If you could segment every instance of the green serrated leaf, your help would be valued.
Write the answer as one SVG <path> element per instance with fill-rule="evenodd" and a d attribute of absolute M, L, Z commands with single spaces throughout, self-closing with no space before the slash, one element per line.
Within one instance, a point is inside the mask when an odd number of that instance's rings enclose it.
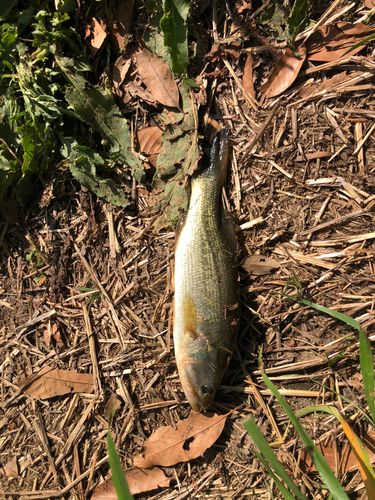
<path fill-rule="evenodd" d="M 160 21 L 160 25 L 164 34 L 164 44 L 169 51 L 172 62 L 172 70 L 175 75 L 180 76 L 187 73 L 188 55 L 187 32 L 186 22 L 190 7 L 190 2 L 187 0 L 164 0 L 164 15 Z"/>
<path fill-rule="evenodd" d="M 187 86 L 191 88 L 195 88 L 200 89 L 200 85 L 199 85 L 192 79 L 184 78 L 182 83 Z"/>
<path fill-rule="evenodd" d="M 99 197 L 112 204 L 118 206 L 125 207 L 130 204 L 124 192 L 120 187 L 118 187 L 112 179 L 102 179 L 97 173 L 95 164 L 86 156 L 82 156 L 68 163 L 71 172 L 75 179 L 83 186 L 88 189 Z"/>
<path fill-rule="evenodd" d="M 87 123 L 100 133 L 102 137 L 103 144 L 107 146 L 112 155 L 118 155 L 118 159 L 132 169 L 132 175 L 139 181 L 143 178 L 144 174 L 143 166 L 139 159 L 131 152 L 131 137 L 128 125 L 120 110 L 114 101 L 114 99 L 99 88 L 86 89 L 81 86 L 81 83 L 77 84 L 74 78 L 68 73 L 67 77 L 73 85 L 66 90 L 66 98 L 67 100 L 81 120 Z"/>
<path fill-rule="evenodd" d="M 122 187 L 118 185 L 111 179 L 103 179 L 97 172 L 97 167 L 101 169 L 106 168 L 106 163 L 102 157 L 96 152 L 90 148 L 85 146 L 81 146 L 72 138 L 65 138 L 60 134 L 59 136 L 62 143 L 61 153 L 63 157 L 67 159 L 67 163 L 74 178 L 83 186 L 88 189 L 99 197 L 114 205 L 125 207 L 129 205 L 129 201 Z"/>

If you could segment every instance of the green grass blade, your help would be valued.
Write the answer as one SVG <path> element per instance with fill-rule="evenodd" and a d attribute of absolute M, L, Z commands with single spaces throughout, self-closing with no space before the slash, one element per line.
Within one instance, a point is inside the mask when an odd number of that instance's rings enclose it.
<path fill-rule="evenodd" d="M 110 432 L 110 427 L 114 411 L 113 411 L 110 417 L 109 422 L 107 434 L 107 446 L 109 458 L 110 467 L 112 472 L 112 478 L 118 499 L 119 500 L 134 500 L 126 480 L 125 475 Z"/>
<path fill-rule="evenodd" d="M 374 391 L 375 387 L 374 374 L 374 369 L 373 356 L 371 346 L 369 341 L 367 337 L 361 329 L 359 331 L 359 345 L 360 363 L 363 382 L 366 399 L 373 422 L 375 425 L 375 408 Z"/>
<path fill-rule="evenodd" d="M 285 500 L 295 500 L 295 497 L 288 491 L 269 466 L 267 462 L 262 456 L 262 455 L 254 450 L 252 450 L 252 452 L 262 463 L 274 481 L 282 495 Z M 272 495 L 272 492 L 269 493 Z M 305 498 L 307 497 L 302 497 Z"/>
<path fill-rule="evenodd" d="M 346 323 L 351 326 L 357 329 L 358 331 L 361 330 L 360 324 L 354 319 L 337 311 L 330 309 L 312 302 L 301 298 L 291 296 L 286 294 L 281 294 L 285 297 L 297 302 L 313 308 L 319 311 L 327 314 Z"/>
<path fill-rule="evenodd" d="M 339 421 L 346 436 L 350 444 L 352 451 L 356 458 L 361 475 L 364 482 L 368 497 L 369 498 L 375 498 L 375 474 L 370 461 L 368 453 L 365 447 L 346 420 L 344 416 L 340 413 L 336 407 L 325 405 L 315 405 L 302 409 L 296 413 L 296 418 L 314 412 L 324 412 L 334 416 Z"/>
<path fill-rule="evenodd" d="M 250 416 L 248 420 L 244 422 L 244 426 L 250 436 L 261 453 L 268 461 L 271 466 L 276 473 L 285 483 L 288 487 L 294 494 L 297 499 L 302 500 L 306 500 L 306 498 L 300 491 L 292 480 L 286 472 L 284 468 L 275 455 L 272 450 L 268 443 L 259 429 L 257 425 L 252 416 Z"/>
<path fill-rule="evenodd" d="M 366 44 L 369 41 L 375 37 L 375 34 L 373 34 L 369 36 L 360 41 L 347 50 L 341 57 L 343 57 L 357 48 L 361 46 Z"/>
<path fill-rule="evenodd" d="M 282 295 L 294 301 L 311 307 L 330 316 L 340 320 L 358 330 L 359 334 L 359 344 L 360 364 L 364 388 L 366 399 L 373 422 L 375 425 L 375 399 L 374 394 L 375 390 L 374 369 L 374 365 L 372 351 L 370 343 L 367 337 L 364 333 L 359 323 L 354 319 L 346 315 L 319 305 L 301 298 L 293 297 L 282 293 Z"/>
<path fill-rule="evenodd" d="M 315 465 L 320 476 L 328 489 L 333 495 L 336 500 L 349 500 L 347 495 L 327 463 L 323 456 L 296 417 L 286 401 L 280 394 L 273 384 L 263 372 L 261 372 L 264 381 L 283 409 L 296 429 L 314 464 Z"/>

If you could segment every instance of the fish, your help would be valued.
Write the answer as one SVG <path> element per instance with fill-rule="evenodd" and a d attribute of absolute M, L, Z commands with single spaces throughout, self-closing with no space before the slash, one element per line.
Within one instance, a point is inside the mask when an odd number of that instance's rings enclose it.
<path fill-rule="evenodd" d="M 175 256 L 175 285 L 173 327 L 173 335 L 176 363 L 183 390 L 193 410 L 197 412 L 208 408 L 213 401 L 234 351 L 240 318 L 238 274 L 236 263 L 236 249 L 237 245 L 235 229 L 232 217 L 224 208 L 222 202 L 222 189 L 226 184 L 229 153 L 229 132 L 226 127 L 216 133 L 209 153 L 204 156 L 192 177 L 189 207 L 183 218 L 179 221 L 176 233 Z"/>

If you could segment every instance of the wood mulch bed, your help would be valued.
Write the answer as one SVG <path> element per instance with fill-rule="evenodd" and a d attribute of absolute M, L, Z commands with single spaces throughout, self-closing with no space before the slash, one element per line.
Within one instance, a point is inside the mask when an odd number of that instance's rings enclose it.
<path fill-rule="evenodd" d="M 253 253 L 276 259 L 280 268 L 262 276 L 251 275 L 240 267 L 242 315 L 238 346 L 211 411 L 220 414 L 233 410 L 218 441 L 199 458 L 163 470 L 175 479 L 168 488 L 138 495 L 150 499 L 215 498 L 269 498 L 270 478 L 251 450 L 254 446 L 241 423 L 251 413 L 287 470 L 294 471 L 297 484 L 312 498 L 323 498 L 307 464 L 304 468 L 302 446 L 287 423 L 286 416 L 262 382 L 258 361 L 259 346 L 263 345 L 262 367 L 295 410 L 322 402 L 350 410 L 350 405 L 336 396 L 332 389 L 363 409 L 366 405 L 359 367 L 357 333 L 347 325 L 281 295 L 300 296 L 355 318 L 371 341 L 375 340 L 374 273 L 375 142 L 370 132 L 375 115 L 372 47 L 366 47 L 363 56 L 351 56 L 343 67 L 338 65 L 304 71 L 295 85 L 343 70 L 372 73 L 364 82 L 301 98 L 293 88 L 278 98 L 263 100 L 253 109 L 228 71 L 217 80 L 224 85 L 215 92 L 216 112 L 231 129 L 233 152 L 227 198 L 238 228 L 238 263 Z M 155 429 L 177 423 L 191 414 L 177 375 L 172 339 L 174 230 L 154 231 L 153 194 L 149 185 L 135 185 L 133 210 L 109 206 L 75 183 L 62 166 L 53 175 L 58 179 L 59 195 L 52 193 L 50 178 L 16 224 L 1 220 L 2 246 L 0 262 L 0 465 L 13 464 L 0 478 L 0 497 L 29 499 L 62 497 L 84 500 L 109 473 L 106 445 L 108 410 L 115 395 L 119 403 L 111 430 L 124 467 L 131 467 L 132 460 Z M 23 381 L 45 367 L 93 375 L 94 390 L 40 399 L 25 393 Z M 316 415 L 301 419 L 313 439 L 322 443 L 343 441 L 342 429 L 326 416 Z M 363 483 L 357 470 L 341 470 L 339 477 L 352 498 L 363 498 Z M 271 71 L 272 59 L 261 51 L 255 56 L 263 61 L 262 74 Z M 352 422 L 361 433 L 368 430 L 356 412 Z M 43 381 L 41 390 L 51 391 L 55 382 Z M 232 68 L 240 76 L 239 67 Z"/>

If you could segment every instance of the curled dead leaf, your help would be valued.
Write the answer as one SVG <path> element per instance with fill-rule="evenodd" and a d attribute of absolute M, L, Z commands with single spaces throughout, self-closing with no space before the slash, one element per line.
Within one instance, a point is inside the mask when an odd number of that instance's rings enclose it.
<path fill-rule="evenodd" d="M 155 127 L 147 127 L 137 132 L 137 137 L 139 145 L 140 152 L 147 155 L 158 154 L 162 152 L 162 146 L 161 148 L 162 140 L 162 132 L 159 127 L 153 126 Z"/>
<path fill-rule="evenodd" d="M 11 480 L 12 479 L 19 478 L 19 471 L 17 459 L 15 456 L 12 460 L 7 463 L 1 468 L 1 472 Z"/>
<path fill-rule="evenodd" d="M 112 411 L 115 412 L 121 407 L 121 404 L 119 400 L 116 396 L 115 394 L 112 394 L 106 405 L 104 412 L 104 417 L 107 422 L 108 422 Z"/>
<path fill-rule="evenodd" d="M 242 83 L 244 87 L 251 96 L 255 98 L 255 92 L 253 82 L 253 59 L 251 54 L 248 54 L 244 66 L 243 74 Z"/>
<path fill-rule="evenodd" d="M 201 413 L 194 413 L 186 419 L 178 422 L 175 429 L 171 426 L 160 427 L 148 438 L 144 444 L 144 452 L 136 456 L 134 459 L 133 465 L 140 468 L 151 467 L 155 465 L 170 466 L 180 462 L 187 461 L 198 457 L 218 439 L 225 425 L 226 415 L 222 416 L 215 415 L 211 417 L 206 416 Z"/>
<path fill-rule="evenodd" d="M 45 399 L 57 396 L 73 393 L 91 393 L 94 389 L 93 374 L 83 374 L 71 371 L 65 370 L 54 369 L 50 367 L 44 367 L 43 369 L 27 378 L 20 387 L 20 389 L 30 396 L 36 399 Z"/>
<path fill-rule="evenodd" d="M 102 45 L 107 36 L 107 34 L 104 28 L 98 20 L 93 17 L 91 25 L 91 29 L 89 32 L 88 42 L 90 50 L 91 57 L 94 57 Z"/>
<path fill-rule="evenodd" d="M 168 65 L 158 56 L 146 48 L 141 48 L 135 55 L 139 74 L 147 88 L 157 101 L 166 106 L 179 109 L 179 92 L 171 71 Z"/>
<path fill-rule="evenodd" d="M 151 469 L 129 469 L 124 471 L 129 488 L 133 495 L 153 490 L 157 488 L 164 488 L 169 486 L 173 477 L 167 477 L 160 468 L 155 467 Z M 95 490 L 91 500 L 117 500 L 117 497 L 112 478 L 108 478 L 105 482 L 98 485 Z"/>
<path fill-rule="evenodd" d="M 297 48 L 301 58 L 297 58 L 289 48 L 286 49 L 285 53 L 276 64 L 268 80 L 259 90 L 268 98 L 274 97 L 279 95 L 290 87 L 296 79 L 301 68 L 306 58 L 306 48 L 305 46 Z"/>
<path fill-rule="evenodd" d="M 320 27 L 318 32 L 307 41 L 308 57 L 309 60 L 324 62 L 331 62 L 340 59 L 346 51 L 365 38 L 373 34 L 375 30 L 361 23 L 354 24 L 345 22 L 337 22 L 328 24 Z M 361 45 L 350 52 L 350 57 L 359 52 L 365 45 Z"/>
<path fill-rule="evenodd" d="M 331 439 L 327 444 L 319 443 L 318 447 L 325 459 L 331 469 L 335 472 L 337 465 L 337 458 L 340 457 L 341 473 L 352 471 L 358 469 L 359 465 L 358 461 L 353 450 L 350 446 L 344 447 L 343 451 L 338 455 L 337 447 L 333 445 Z M 375 463 L 375 433 L 373 430 L 362 436 L 363 443 L 368 454 L 371 465 Z M 316 468 L 307 452 L 305 452 L 302 458 L 302 464 L 310 471 L 315 472 Z"/>
<path fill-rule="evenodd" d="M 131 63 L 131 59 L 125 54 L 122 54 L 116 61 L 113 67 L 113 78 L 112 83 L 114 91 L 117 95 L 121 96 L 121 92 L 119 90 L 123 82 L 130 67 Z"/>
<path fill-rule="evenodd" d="M 309 96 L 317 93 L 326 90 L 334 89 L 344 82 L 351 80 L 363 73 L 361 72 L 351 72 L 348 76 L 346 71 L 334 75 L 332 78 L 327 78 L 320 82 L 316 84 L 312 84 L 304 86 L 298 91 L 298 95 L 302 98 L 305 98 Z"/>
<path fill-rule="evenodd" d="M 134 0 L 107 0 L 104 4 L 104 11 L 108 28 L 110 41 L 116 50 L 123 50 L 126 35 L 127 35 L 133 14 Z"/>
<path fill-rule="evenodd" d="M 242 268 L 250 274 L 258 276 L 268 274 L 273 270 L 280 268 L 280 264 L 274 259 L 270 258 L 260 255 L 256 254 L 248 257 L 241 263 Z"/>

